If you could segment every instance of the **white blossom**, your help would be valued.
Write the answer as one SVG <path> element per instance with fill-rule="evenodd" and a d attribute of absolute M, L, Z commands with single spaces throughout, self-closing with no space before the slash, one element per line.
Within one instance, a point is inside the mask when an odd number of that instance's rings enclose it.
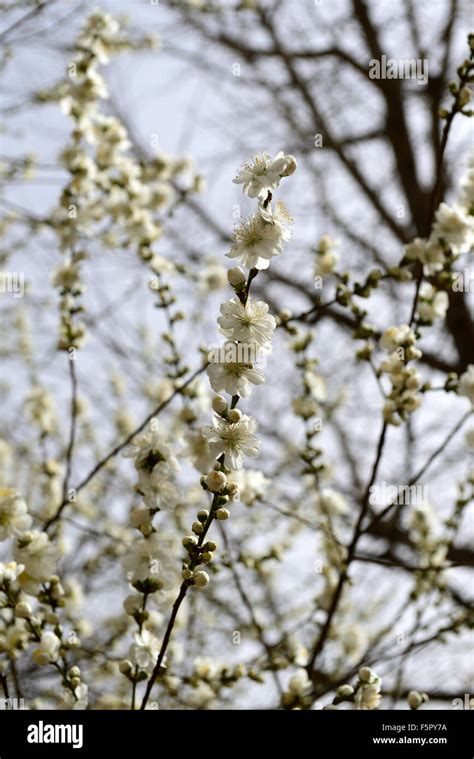
<path fill-rule="evenodd" d="M 170 471 L 175 471 L 179 470 L 179 465 L 171 447 L 161 430 L 155 418 L 149 423 L 146 431 L 136 436 L 123 452 L 124 457 L 130 457 L 135 459 L 135 465 L 137 469 L 145 468 L 151 471 L 156 463 L 166 464 Z"/>
<path fill-rule="evenodd" d="M 0 488 L 0 541 L 4 540 L 10 537 L 16 537 L 26 530 L 31 524 L 32 520 L 27 511 L 27 506 L 16 490 L 8 488 Z"/>
<path fill-rule="evenodd" d="M 260 453 L 260 444 L 256 434 L 258 427 L 256 420 L 249 416 L 245 415 L 236 423 L 232 424 L 215 415 L 213 421 L 213 427 L 204 427 L 203 434 L 208 441 L 211 452 L 217 457 L 224 454 L 224 463 L 227 468 L 234 470 L 242 468 L 244 456 L 257 457 Z"/>
<path fill-rule="evenodd" d="M 220 305 L 221 316 L 217 319 L 221 333 L 229 339 L 247 344 L 254 344 L 264 352 L 270 352 L 272 336 L 276 326 L 276 322 L 273 316 L 268 313 L 269 305 L 262 301 L 255 301 L 249 297 L 245 305 L 237 298 L 233 298 Z"/>
<path fill-rule="evenodd" d="M 20 563 L 24 565 L 26 574 L 35 581 L 42 582 L 48 581 L 55 571 L 58 555 L 58 551 L 56 546 L 50 542 L 48 535 L 43 531 L 34 530 L 23 534 L 18 540 L 14 549 L 14 557 Z"/>
<path fill-rule="evenodd" d="M 291 677 L 288 684 L 288 690 L 290 694 L 300 697 L 303 697 L 311 693 L 312 687 L 311 681 L 306 670 L 300 667 Z"/>
<path fill-rule="evenodd" d="M 413 345 L 416 340 L 413 330 L 407 325 L 406 324 L 399 326 L 394 326 L 387 328 L 380 339 L 380 347 L 389 353 L 391 353 L 398 348 Z"/>
<path fill-rule="evenodd" d="M 171 561 L 168 557 L 160 535 L 155 532 L 148 537 L 135 540 L 129 551 L 122 559 L 122 566 L 129 575 L 131 584 L 151 580 L 156 590 L 166 590 L 172 587 L 175 579 Z"/>
<path fill-rule="evenodd" d="M 357 709 L 364 710 L 372 710 L 378 708 L 381 698 L 380 692 L 382 680 L 371 668 L 364 666 L 359 669 L 359 684 L 354 699 Z"/>
<path fill-rule="evenodd" d="M 16 585 L 21 575 L 24 571 L 25 567 L 23 564 L 18 564 L 14 561 L 6 564 L 0 562 L 0 586 L 4 584 L 12 587 Z"/>
<path fill-rule="evenodd" d="M 437 239 L 442 241 L 449 247 L 453 247 L 456 252 L 472 242 L 472 221 L 467 217 L 462 209 L 457 205 L 450 206 L 445 203 L 441 203 L 436 212 L 433 228 L 433 236 Z"/>
<path fill-rule="evenodd" d="M 141 494 L 146 505 L 152 510 L 170 510 L 174 508 L 180 500 L 181 494 L 177 486 L 167 478 L 169 475 L 169 470 L 166 464 L 157 463 L 150 472 L 143 468 L 138 471 L 138 478 L 137 491 Z"/>
<path fill-rule="evenodd" d="M 436 291 L 431 284 L 427 282 L 423 282 L 420 287 L 417 308 L 418 316 L 425 322 L 430 323 L 439 318 L 441 319 L 445 317 L 449 304 L 448 294 L 443 291 Z"/>
<path fill-rule="evenodd" d="M 332 488 L 323 488 L 317 496 L 317 504 L 321 513 L 329 515 L 341 515 L 347 513 L 348 509 L 348 505 L 344 496 Z"/>
<path fill-rule="evenodd" d="M 33 660 L 37 665 L 42 666 L 46 665 L 57 660 L 59 656 L 59 652 L 61 644 L 60 639 L 51 631 L 44 631 L 41 636 L 39 647 L 34 650 L 32 656 L 33 656 Z"/>
<path fill-rule="evenodd" d="M 175 473 L 180 468 L 172 447 L 160 429 L 155 419 L 149 422 L 147 430 L 134 438 L 131 443 L 123 452 L 123 457 L 130 457 L 135 459 L 135 467 L 138 472 L 138 480 L 137 489 L 143 497 L 146 505 L 152 510 L 171 509 L 179 502 L 180 493 L 173 480 Z"/>
<path fill-rule="evenodd" d="M 425 276 L 430 276 L 442 270 L 446 262 L 446 257 L 445 252 L 436 239 L 431 238 L 428 240 L 420 238 L 415 238 L 412 242 L 405 246 L 404 252 L 407 259 L 413 261 L 420 261 L 423 265 L 423 269 Z"/>
<path fill-rule="evenodd" d="M 291 220 L 288 215 L 285 220 L 281 211 L 278 217 L 272 217 L 274 221 L 266 220 L 258 213 L 243 221 L 235 228 L 233 235 L 233 244 L 226 256 L 230 258 L 234 258 L 250 269 L 255 268 L 261 270 L 267 269 L 272 257 L 281 255 L 283 247 L 283 242 L 289 239 L 290 232 L 283 222 Z M 270 213 L 266 217 L 270 219 Z"/>
<path fill-rule="evenodd" d="M 260 155 L 255 155 L 252 160 L 244 163 L 233 182 L 237 184 L 243 184 L 243 191 L 251 198 L 259 197 L 265 199 L 269 191 L 274 189 L 279 186 L 280 179 L 293 173 L 297 167 L 295 158 L 291 155 L 286 155 L 281 151 L 272 159 L 269 154 L 265 152 Z"/>
<path fill-rule="evenodd" d="M 239 363 L 231 361 L 217 362 L 211 361 L 208 365 L 207 372 L 212 389 L 216 392 L 224 391 L 231 395 L 239 395 L 242 397 L 248 397 L 251 392 L 251 384 L 258 385 L 264 382 L 264 375 L 261 370 L 254 368 L 252 364 Z M 222 347 L 225 349 L 228 344 Z"/>
<path fill-rule="evenodd" d="M 130 646 L 129 657 L 133 664 L 150 675 L 155 665 L 160 651 L 160 643 L 149 630 L 144 629 L 141 633 L 135 633 L 134 638 L 134 643 Z"/>
<path fill-rule="evenodd" d="M 357 709 L 362 710 L 373 710 L 378 708 L 381 700 L 380 687 L 380 683 L 368 684 L 365 683 L 360 685 L 355 695 L 354 699 Z"/>

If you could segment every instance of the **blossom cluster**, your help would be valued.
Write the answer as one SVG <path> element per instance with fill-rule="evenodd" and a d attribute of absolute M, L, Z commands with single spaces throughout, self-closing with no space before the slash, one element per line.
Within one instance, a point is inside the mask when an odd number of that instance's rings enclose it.
<path fill-rule="evenodd" d="M 0 674 L 9 666 L 13 666 L 23 651 L 36 644 L 31 653 L 33 663 L 39 666 L 53 665 L 60 670 L 65 689 L 64 698 L 74 708 L 85 708 L 87 704 L 87 685 L 82 681 L 79 667 L 67 667 L 67 654 L 79 646 L 80 642 L 75 630 L 67 631 L 64 622 L 70 615 L 68 593 L 55 572 L 59 557 L 58 548 L 45 531 L 31 529 L 33 521 L 25 502 L 17 491 L 11 488 L 1 488 L 0 493 L 0 541 L 13 540 L 13 561 L 0 564 L 0 651 L 2 655 L 0 662 Z M 59 610 L 65 611 L 65 620 L 60 620 Z"/>
<path fill-rule="evenodd" d="M 233 398 L 250 396 L 252 385 L 263 384 L 265 373 L 244 357 L 268 355 L 272 349 L 271 342 L 276 323 L 265 302 L 255 300 L 249 295 L 250 283 L 260 270 L 268 268 L 271 258 L 281 254 L 283 242 L 289 239 L 289 231 L 282 222 L 289 220 L 289 214 L 280 202 L 272 212 L 272 193 L 279 185 L 281 178 L 291 175 L 296 169 L 296 162 L 293 156 L 280 152 L 272 160 L 267 153 L 254 157 L 253 161 L 244 165 L 234 181 L 243 184 L 244 193 L 258 200 L 258 212 L 249 220 L 241 223 L 234 233 L 234 242 L 228 256 L 237 259 L 250 270 L 248 277 L 240 267 L 232 267 L 228 273 L 229 282 L 235 292 L 235 296 L 221 305 L 218 325 L 227 342 L 218 352 L 219 360 L 214 362 L 212 355 L 207 370 L 211 387 L 217 393 L 224 391 Z M 242 469 L 245 454 L 251 457 L 257 456 L 260 451 L 256 434 L 257 424 L 253 418 L 242 413 L 233 406 L 229 409 L 225 399 L 218 395 L 213 404 L 215 414 L 212 427 L 205 428 L 203 432 L 212 454 L 216 457 L 223 456 L 223 464 L 228 470 Z M 233 350 L 236 360 L 225 360 L 230 346 Z"/>
<path fill-rule="evenodd" d="M 83 290 L 80 280 L 80 264 L 85 257 L 82 241 L 97 239 L 107 248 L 135 248 L 141 260 L 147 263 L 154 277 L 177 269 L 152 248 L 162 235 L 161 215 L 176 199 L 178 191 L 176 184 L 179 177 L 187 176 L 187 186 L 179 192 L 198 192 L 202 185 L 199 177 L 193 174 L 191 162 L 186 158 L 174 159 L 160 152 L 148 160 L 138 160 L 125 127 L 118 117 L 103 112 L 103 103 L 108 97 L 107 85 L 99 70 L 100 66 L 107 64 L 111 56 L 134 48 L 154 45 L 152 38 L 146 38 L 137 43 L 123 33 L 117 19 L 97 8 L 88 18 L 75 43 L 75 54 L 68 67 L 68 77 L 51 90 L 38 93 L 39 102 L 58 101 L 63 111 L 74 122 L 70 145 L 62 152 L 61 161 L 70 176 L 53 217 L 52 227 L 58 236 L 61 250 L 69 252 L 67 261 L 59 266 L 53 277 L 53 282 L 61 291 L 60 313 L 61 317 L 59 348 L 81 347 L 85 338 L 85 324 L 81 321 L 74 323 L 74 318 L 82 309 L 76 300 Z M 160 295 L 163 284 L 159 283 L 157 289 Z"/>
<path fill-rule="evenodd" d="M 251 383 L 263 382 L 263 374 L 250 364 L 239 361 L 241 349 L 265 355 L 271 352 L 271 340 L 276 324 L 266 303 L 250 299 L 249 292 L 251 280 L 259 271 L 253 268 L 248 279 L 238 266 L 229 271 L 228 279 L 236 296 L 221 305 L 218 325 L 226 340 L 218 352 L 223 361 L 208 364 L 208 376 L 213 391 L 225 391 L 232 397 L 228 403 L 221 394 L 213 398 L 213 426 L 197 431 L 190 428 L 186 436 L 188 445 L 182 454 L 191 458 L 202 472 L 201 487 L 213 497 L 210 509 L 200 509 L 188 535 L 181 540 L 188 556 L 182 567 L 181 595 L 185 593 L 188 587 L 203 588 L 209 583 L 210 576 L 203 567 L 212 561 L 217 544 L 206 536 L 212 520 L 226 520 L 230 515 L 228 504 L 239 497 L 239 483 L 229 475 L 242 469 L 245 456 L 254 457 L 260 454 L 256 420 L 236 408 L 239 398 L 249 396 Z M 158 533 L 152 522 L 154 515 L 161 510 L 176 510 L 181 498 L 175 480 L 179 465 L 172 446 L 160 430 L 156 419 L 152 419 L 145 431 L 134 437 L 122 455 L 133 458 L 139 479 L 135 489 L 145 504 L 132 509 L 129 524 L 143 535 L 125 555 L 122 562 L 132 588 L 139 593 L 126 597 L 124 604 L 125 612 L 134 619 L 138 627 L 127 658 L 120 662 L 120 671 L 133 685 L 132 705 L 134 709 L 136 683 L 154 676 L 157 662 L 162 661 L 166 650 L 147 626 L 149 614 L 146 608 L 147 598 L 172 589 L 175 577 L 170 559 L 171 551 L 165 548 L 162 528 Z M 258 189 L 249 174 L 245 182 L 245 190 L 255 197 L 264 194 L 264 199 L 259 202 L 261 224 L 279 230 L 280 240 L 285 236 L 276 217 L 271 219 L 271 195 L 268 187 L 276 188 L 282 176 L 292 173 L 296 164 L 292 157 L 281 154 L 273 163 L 266 159 L 265 168 L 258 162 Z M 258 472 L 252 489 L 251 477 L 247 485 L 249 503 L 260 497 L 265 478 Z M 183 421 L 192 425 L 195 415 L 190 408 L 184 408 Z M 211 688 L 209 683 L 201 684 L 201 688 Z M 165 677 L 165 687 L 171 686 Z"/>
<path fill-rule="evenodd" d="M 221 333 L 225 338 L 224 344 L 209 357 L 207 372 L 211 387 L 216 393 L 225 392 L 230 396 L 229 402 L 220 393 L 213 398 L 212 407 L 214 413 L 212 426 L 205 426 L 199 434 L 190 440 L 190 448 L 196 463 L 209 467 L 201 479 L 202 488 L 212 495 L 211 509 L 200 509 L 192 526 L 193 535 L 186 536 L 182 542 L 189 555 L 189 560 L 183 567 L 183 580 L 199 587 L 206 587 L 210 575 L 198 566 L 210 562 L 217 545 L 212 541 L 204 541 L 212 519 L 225 520 L 230 516 L 229 504 L 239 498 L 238 479 L 227 476 L 243 468 L 245 457 L 255 458 L 260 455 L 260 443 L 256 434 L 258 427 L 256 420 L 236 407 L 239 400 L 250 395 L 252 385 L 264 383 L 264 373 L 253 365 L 256 356 L 269 354 L 272 349 L 271 340 L 277 324 L 265 302 L 254 300 L 250 295 L 251 282 L 261 269 L 266 269 L 271 258 L 282 253 L 282 242 L 290 236 L 282 222 L 289 217 L 280 203 L 272 213 L 272 191 L 277 188 L 282 177 L 291 175 L 296 167 L 296 160 L 291 156 L 280 153 L 272 159 L 265 153 L 245 165 L 236 177 L 236 183 L 241 183 L 246 194 L 258 200 L 258 211 L 250 220 L 241 224 L 234 234 L 234 243 L 228 256 L 239 260 L 250 269 L 248 276 L 238 265 L 228 271 L 228 280 L 235 293 L 234 297 L 222 304 L 217 322 Z M 260 495 L 258 489 L 253 498 Z"/>
<path fill-rule="evenodd" d="M 421 356 L 421 351 L 416 346 L 416 337 L 414 331 L 407 325 L 402 325 L 398 327 L 389 327 L 383 334 L 380 340 L 380 347 L 388 353 L 388 357 L 381 362 L 380 372 L 389 375 L 391 382 L 391 390 L 387 397 L 383 411 L 384 418 L 387 423 L 397 426 L 419 407 L 421 400 L 419 392 L 421 385 L 421 380 L 419 372 L 415 367 L 408 365 L 410 361 L 417 359 Z"/>
<path fill-rule="evenodd" d="M 450 206 L 446 203 L 441 203 L 436 212 L 435 218 L 430 237 L 426 239 L 417 238 L 406 246 L 404 252 L 406 261 L 419 261 L 422 265 L 426 276 L 434 275 L 453 263 L 462 253 L 471 249 L 474 239 L 474 217 L 472 213 L 474 193 L 474 168 L 470 168 L 464 181 L 462 190 L 458 202 Z"/>
<path fill-rule="evenodd" d="M 123 453 L 124 457 L 133 458 L 138 477 L 136 491 L 142 496 L 147 510 L 138 510 L 134 513 L 132 526 L 142 529 L 144 533 L 151 528 L 145 527 L 157 511 L 173 509 L 179 501 L 180 492 L 175 483 L 175 477 L 180 467 L 173 448 L 161 428 L 157 419 L 151 419 L 144 432 L 134 437 Z"/>

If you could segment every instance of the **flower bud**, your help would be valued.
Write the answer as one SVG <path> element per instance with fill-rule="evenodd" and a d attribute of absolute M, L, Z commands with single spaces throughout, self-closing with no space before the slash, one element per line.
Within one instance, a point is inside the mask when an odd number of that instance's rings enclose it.
<path fill-rule="evenodd" d="M 227 402 L 223 396 L 218 395 L 214 397 L 212 403 L 212 407 L 214 412 L 222 416 L 226 415 L 228 407 Z"/>
<path fill-rule="evenodd" d="M 234 266 L 229 270 L 227 274 L 228 280 L 230 285 L 235 288 L 239 288 L 246 284 L 246 277 L 245 273 L 242 268 L 238 266 Z"/>
<path fill-rule="evenodd" d="M 121 660 L 119 664 L 119 669 L 120 673 L 126 676 L 130 675 L 132 671 L 132 663 L 128 660 Z"/>
<path fill-rule="evenodd" d="M 240 493 L 239 486 L 236 482 L 232 482 L 228 483 L 226 492 L 232 500 L 239 500 Z"/>
<path fill-rule="evenodd" d="M 225 486 L 227 482 L 227 477 L 223 472 L 215 471 L 211 471 L 205 479 L 205 483 L 211 492 L 220 492 Z M 232 412 L 232 410 L 229 414 L 229 419 Z"/>
<path fill-rule="evenodd" d="M 372 683 L 376 678 L 375 674 L 368 666 L 360 668 L 358 673 L 360 681 L 367 683 Z"/>
<path fill-rule="evenodd" d="M 292 316 L 292 312 L 288 309 L 287 310 L 286 308 L 281 310 L 279 314 L 279 318 L 282 323 L 284 323 L 289 320 Z"/>
<path fill-rule="evenodd" d="M 63 595 L 64 597 L 65 593 L 63 586 L 59 581 L 51 584 L 50 592 L 51 596 L 54 600 L 59 600 Z"/>
<path fill-rule="evenodd" d="M 137 612 L 141 604 L 141 600 L 139 595 L 129 594 L 123 602 L 123 606 L 125 611 L 127 615 L 132 616 Z"/>
<path fill-rule="evenodd" d="M 246 668 L 244 664 L 238 664 L 234 667 L 233 672 L 233 677 L 236 679 L 240 679 L 240 678 L 245 676 L 247 672 Z"/>
<path fill-rule="evenodd" d="M 186 548 L 197 544 L 197 539 L 193 536 L 185 536 L 182 540 L 182 545 Z"/>
<path fill-rule="evenodd" d="M 198 535 L 202 533 L 204 529 L 204 528 L 201 522 L 197 521 L 196 521 L 192 523 L 192 531 Z"/>
<path fill-rule="evenodd" d="M 416 710 L 423 702 L 423 698 L 421 694 L 416 691 L 411 691 L 408 693 L 407 700 L 409 705 L 411 709 Z"/>
<path fill-rule="evenodd" d="M 152 527 L 151 523 L 147 522 L 142 524 L 139 528 L 144 537 L 149 537 L 153 531 L 153 527 Z"/>
<path fill-rule="evenodd" d="M 209 582 L 209 576 L 206 572 L 202 570 L 194 571 L 193 577 L 195 585 L 201 588 L 206 586 Z"/>
<path fill-rule="evenodd" d="M 228 414 L 228 419 L 230 423 L 235 424 L 233 423 L 238 423 L 242 418 L 242 412 L 238 409 L 231 409 Z"/>
<path fill-rule="evenodd" d="M 218 508 L 215 513 L 216 518 L 219 520 L 225 520 L 229 518 L 230 516 L 230 512 L 228 509 L 224 508 Z"/>
<path fill-rule="evenodd" d="M 26 619 L 32 616 L 32 609 L 30 605 L 26 602 L 19 602 L 15 607 L 15 615 L 17 618 Z"/>
<path fill-rule="evenodd" d="M 292 175 L 295 171 L 297 167 L 297 163 L 295 157 L 291 154 L 286 156 L 286 165 L 284 170 L 281 176 L 286 177 Z"/>
<path fill-rule="evenodd" d="M 336 696 L 340 699 L 345 699 L 350 697 L 354 692 L 354 688 L 353 686 L 348 684 L 344 684 L 338 688 L 336 692 Z"/>
<path fill-rule="evenodd" d="M 209 511 L 207 510 L 199 510 L 197 514 L 198 521 L 199 521 L 204 524 L 207 520 L 209 516 Z"/>

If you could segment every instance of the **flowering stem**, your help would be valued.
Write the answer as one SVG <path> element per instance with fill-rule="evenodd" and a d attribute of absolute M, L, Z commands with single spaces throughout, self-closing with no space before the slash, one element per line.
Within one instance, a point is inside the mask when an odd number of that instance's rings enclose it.
<path fill-rule="evenodd" d="M 207 364 L 205 364 L 198 369 L 182 384 L 174 390 L 172 394 L 149 414 L 142 423 L 121 442 L 110 451 L 104 458 L 100 460 L 88 474 L 74 489 L 76 494 L 84 488 L 95 476 L 113 458 L 124 448 L 145 428 L 152 418 L 156 417 L 162 411 L 185 389 L 201 374 L 205 371 Z M 64 498 L 55 514 L 44 524 L 43 530 L 46 531 L 60 518 L 64 509 L 69 503 L 68 498 Z"/>
<path fill-rule="evenodd" d="M 311 677 L 315 662 L 322 650 L 328 637 L 332 624 L 333 618 L 338 608 L 344 586 L 348 578 L 348 571 L 355 554 L 358 542 L 362 534 L 362 524 L 369 506 L 369 499 L 372 485 L 375 481 L 382 456 L 388 424 L 384 422 L 379 439 L 376 455 L 370 479 L 365 491 L 359 516 L 354 531 L 353 537 L 351 543 L 348 548 L 347 559 L 344 566 L 341 571 L 339 578 L 325 622 L 318 639 L 314 647 L 307 667 L 308 675 Z"/>
<path fill-rule="evenodd" d="M 140 710 L 144 710 L 148 701 L 151 690 L 159 674 L 162 662 L 166 652 L 180 607 L 185 597 L 190 584 L 189 580 L 184 580 L 181 585 L 179 593 L 173 605 L 171 615 L 165 633 L 159 654 L 151 676 L 148 682 L 144 697 L 141 705 Z M 218 494 L 214 494 L 211 509 L 203 530 L 199 537 L 197 545 L 198 548 L 202 546 L 208 531 L 214 519 L 214 514 L 217 504 Z M 198 565 L 198 559 L 196 558 L 190 562 L 189 568 L 191 571 Z"/>
<path fill-rule="evenodd" d="M 190 581 L 185 579 L 181 585 L 179 593 L 173 605 L 171 615 L 165 633 L 160 651 L 154 668 L 151 676 L 148 682 L 140 710 L 144 710 L 148 701 L 153 686 L 159 674 L 161 665 L 169 643 L 180 606 L 185 598 L 187 591 L 190 586 Z M 203 544 L 210 527 L 213 522 L 219 496 L 218 493 L 214 494 L 209 514 L 206 521 L 202 532 L 199 536 L 196 548 L 200 548 Z M 244 306 L 248 300 L 251 284 L 253 280 L 258 274 L 259 270 L 255 268 L 250 270 L 245 288 L 243 291 L 243 295 L 239 297 Z M 189 570 L 193 571 L 199 562 L 199 553 L 189 564 Z M 232 396 L 231 405 L 232 409 L 236 407 L 241 397 L 237 394 Z M 224 463 L 224 453 L 216 461 L 222 466 Z M 267 200 L 267 204 L 272 196 L 269 192 Z M 136 433 L 130 436 L 130 439 L 134 437 Z"/>
<path fill-rule="evenodd" d="M 66 467 L 62 491 L 62 502 L 67 502 L 68 489 L 72 466 L 72 459 L 76 434 L 77 410 L 77 389 L 78 387 L 74 355 L 68 355 L 71 386 L 70 424 L 70 432 L 68 445 L 66 453 Z"/>
<path fill-rule="evenodd" d="M 458 98 L 457 97 L 451 110 L 447 115 L 438 152 L 436 164 L 435 182 L 431 197 L 427 228 L 427 233 L 429 236 L 437 206 L 439 204 L 442 185 L 443 172 L 442 169 L 444 156 L 452 123 L 456 115 L 461 109 Z M 417 261 L 417 270 L 416 287 L 409 324 L 410 327 L 414 323 L 415 317 L 421 285 L 423 281 L 423 264 Z M 460 77 L 459 91 L 470 79 L 470 74 L 472 67 L 472 62 L 471 66 L 467 66 L 465 71 Z M 471 52 L 470 60 L 473 61 L 474 52 Z"/>

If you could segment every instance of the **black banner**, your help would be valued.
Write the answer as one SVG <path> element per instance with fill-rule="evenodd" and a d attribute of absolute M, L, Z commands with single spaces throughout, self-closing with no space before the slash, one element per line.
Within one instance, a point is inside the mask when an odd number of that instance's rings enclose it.
<path fill-rule="evenodd" d="M 68 756 L 95 756 L 98 750 L 116 751 L 123 757 L 142 748 L 155 754 L 165 739 L 167 751 L 175 740 L 177 753 L 191 749 L 195 740 L 197 746 L 210 745 L 212 752 L 220 747 L 223 755 L 229 748 L 252 752 L 261 745 L 267 755 L 273 745 L 281 750 L 286 743 L 292 753 L 304 748 L 320 757 L 329 756 L 333 751 L 337 757 L 344 751 L 363 756 L 446 757 L 471 759 L 474 755 L 473 714 L 466 710 L 441 711 L 436 710 L 384 712 L 342 711 L 166 711 L 152 710 L 143 712 L 83 711 L 40 711 L 12 710 L 0 712 L 0 759 L 21 759 L 25 756 L 63 757 Z"/>

